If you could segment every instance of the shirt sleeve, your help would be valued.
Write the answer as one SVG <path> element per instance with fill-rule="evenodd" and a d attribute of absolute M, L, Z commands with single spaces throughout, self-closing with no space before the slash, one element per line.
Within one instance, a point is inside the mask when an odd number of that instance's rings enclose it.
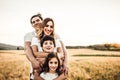
<path fill-rule="evenodd" d="M 61 47 L 60 40 L 61 39 L 58 39 L 54 42 L 56 43 L 56 47 Z"/>
<path fill-rule="evenodd" d="M 56 32 L 55 35 L 56 39 L 61 39 L 61 38 Z"/>
<path fill-rule="evenodd" d="M 37 37 L 33 37 L 32 39 L 31 46 L 36 45 L 38 47 L 38 51 L 42 51 L 42 47 L 40 46 L 40 42 Z"/>
<path fill-rule="evenodd" d="M 43 71 L 40 75 L 44 80 L 45 76 L 44 72 Z"/>
<path fill-rule="evenodd" d="M 32 37 L 31 37 L 30 33 L 27 33 L 24 37 L 24 42 L 28 41 L 31 42 L 32 41 Z"/>
<path fill-rule="evenodd" d="M 37 47 L 39 43 L 37 38 L 35 37 L 32 38 L 31 47 L 33 45 L 37 45 Z"/>

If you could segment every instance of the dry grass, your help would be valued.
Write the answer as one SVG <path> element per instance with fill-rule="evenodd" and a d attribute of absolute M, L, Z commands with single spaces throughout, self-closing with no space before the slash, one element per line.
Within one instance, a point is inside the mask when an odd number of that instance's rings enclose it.
<path fill-rule="evenodd" d="M 87 49 L 68 49 L 69 55 L 69 75 L 68 79 L 71 80 L 120 80 L 120 57 L 110 56 L 112 57 L 106 56 L 94 56 L 99 54 L 110 55 L 114 55 L 119 56 L 120 54 L 119 52 L 111 51 L 98 51 Z M 29 67 L 29 62 L 24 54 L 24 51 L 10 50 L 1 50 L 0 53 L 0 80 L 29 80 L 29 72 L 30 68 Z M 83 54 L 86 55 L 95 55 L 93 56 L 79 56 Z M 72 56 L 75 55 L 77 56 Z"/>

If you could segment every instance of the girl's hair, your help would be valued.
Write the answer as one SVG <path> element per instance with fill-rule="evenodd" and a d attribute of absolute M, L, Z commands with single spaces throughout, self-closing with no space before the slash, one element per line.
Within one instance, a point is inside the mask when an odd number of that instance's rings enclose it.
<path fill-rule="evenodd" d="M 39 13 L 35 15 L 33 15 L 30 19 L 30 23 L 32 23 L 32 19 L 35 17 L 39 17 L 42 21 L 43 19 L 40 13 Z"/>
<path fill-rule="evenodd" d="M 54 37 L 46 35 L 46 36 L 43 37 L 40 41 L 41 47 L 43 47 L 43 43 L 48 40 L 52 41 L 54 45 L 54 48 L 56 46 Z"/>
<path fill-rule="evenodd" d="M 57 55 L 57 53 L 52 52 L 50 53 L 49 53 L 45 60 L 45 63 L 43 65 L 43 71 L 45 72 L 49 72 L 49 63 L 48 65 L 49 61 L 53 58 L 56 58 L 58 61 L 58 66 L 56 70 L 56 72 L 59 76 L 61 74 L 60 67 L 60 61 Z"/>
<path fill-rule="evenodd" d="M 53 31 L 50 35 L 54 37 L 54 22 L 52 18 L 45 18 L 43 21 L 42 25 L 42 29 L 45 29 L 44 28 L 47 24 L 50 20 L 53 24 Z M 41 39 L 44 35 L 44 31 L 42 30 L 42 32 L 39 38 L 41 41 Z"/>

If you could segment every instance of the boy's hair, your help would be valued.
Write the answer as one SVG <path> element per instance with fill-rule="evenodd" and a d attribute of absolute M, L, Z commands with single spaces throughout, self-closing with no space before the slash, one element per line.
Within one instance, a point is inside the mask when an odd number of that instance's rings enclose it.
<path fill-rule="evenodd" d="M 51 42 L 52 40 L 55 48 L 56 44 L 55 46 L 55 41 L 54 37 L 50 36 L 44 36 L 40 41 L 40 42 L 42 48 L 43 46 L 44 41 L 50 40 Z"/>
<path fill-rule="evenodd" d="M 57 53 L 52 52 L 50 53 L 49 53 L 45 60 L 45 63 L 43 65 L 43 70 L 44 72 L 48 72 L 49 70 L 49 63 L 48 65 L 49 61 L 53 58 L 56 58 L 58 61 L 58 66 L 56 70 L 56 72 L 59 76 L 61 74 L 60 65 L 60 61 L 57 55 Z"/>

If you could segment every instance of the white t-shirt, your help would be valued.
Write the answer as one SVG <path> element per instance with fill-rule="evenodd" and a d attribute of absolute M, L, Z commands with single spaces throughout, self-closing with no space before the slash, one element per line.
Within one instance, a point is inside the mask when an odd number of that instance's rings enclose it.
<path fill-rule="evenodd" d="M 53 73 L 47 73 L 43 72 L 39 75 L 45 80 L 52 80 L 58 77 L 58 74 L 57 73 L 51 74 Z"/>
<path fill-rule="evenodd" d="M 40 51 L 41 53 L 42 49 L 40 42 L 37 37 L 33 37 L 32 40 L 31 45 L 36 45 L 38 47 L 38 51 Z M 60 40 L 58 39 L 55 40 L 56 47 L 54 48 L 54 52 L 57 52 L 57 48 L 60 47 L 61 47 Z"/>
<path fill-rule="evenodd" d="M 32 42 L 32 38 L 36 36 L 36 34 L 34 30 L 33 32 L 31 32 L 27 33 L 24 37 L 24 42 L 28 42 L 26 41 Z"/>
<path fill-rule="evenodd" d="M 27 33 L 24 37 L 24 42 L 32 42 L 32 38 L 36 36 L 36 32 L 35 31 Z M 34 79 L 34 77 L 32 73 L 33 71 L 32 64 L 30 62 L 30 75 L 31 73 L 30 79 Z"/>

